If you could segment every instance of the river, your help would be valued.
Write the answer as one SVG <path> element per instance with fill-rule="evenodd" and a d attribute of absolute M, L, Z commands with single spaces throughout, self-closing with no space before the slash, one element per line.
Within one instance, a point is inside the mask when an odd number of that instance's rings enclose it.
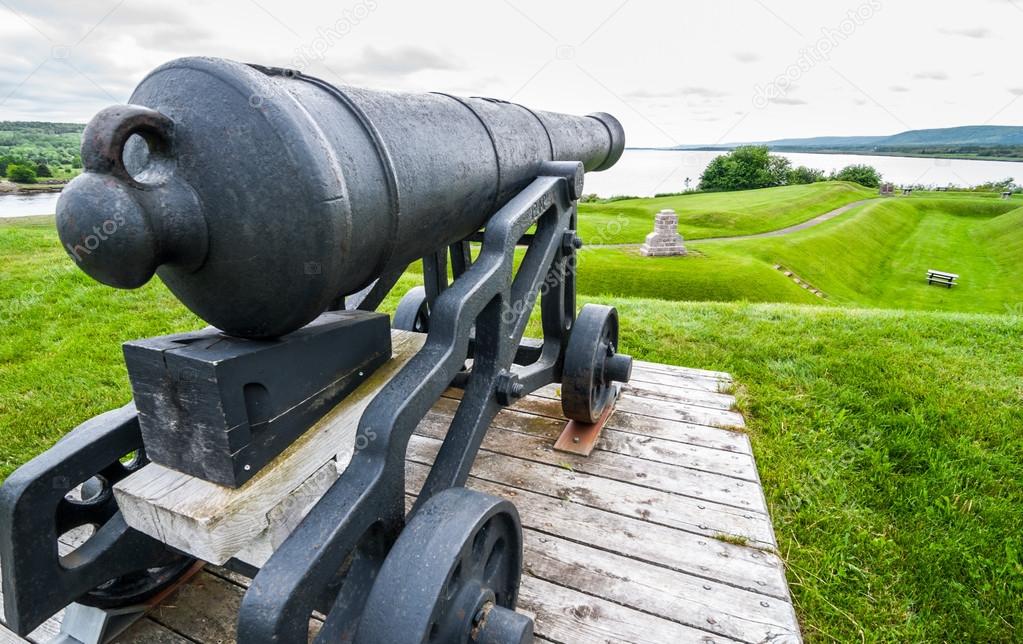
<path fill-rule="evenodd" d="M 874 166 L 886 180 L 898 185 L 913 184 L 944 186 L 951 184 L 966 186 L 1012 177 L 1023 181 L 1023 163 L 994 161 L 884 156 L 792 153 L 775 153 L 788 158 L 794 166 L 799 165 L 830 171 L 854 164 L 866 164 Z M 716 151 L 626 150 L 621 160 L 608 171 L 597 173 L 591 173 L 586 176 L 584 192 L 606 197 L 616 195 L 652 196 L 656 193 L 681 191 L 685 189 L 685 178 L 690 178 L 692 187 L 696 186 L 703 171 L 711 160 L 723 152 Z"/>
<path fill-rule="evenodd" d="M 0 218 L 11 217 L 18 217 L 54 214 L 59 193 L 19 193 L 17 194 L 0 194 Z"/>
<path fill-rule="evenodd" d="M 796 165 L 803 165 L 828 171 L 853 164 L 869 164 L 878 169 L 886 180 L 897 184 L 921 184 L 934 186 L 957 185 L 972 185 L 1012 177 L 1023 181 L 1023 164 L 1016 162 L 883 156 L 781 153 Z M 651 196 L 661 192 L 677 192 L 685 189 L 685 179 L 689 177 L 692 188 L 698 183 L 699 177 L 709 162 L 722 152 L 710 151 L 626 150 L 618 164 L 608 171 L 588 174 L 584 191 L 606 197 L 617 195 Z M 0 194 L 0 218 L 54 214 L 58 193 L 38 194 Z"/>

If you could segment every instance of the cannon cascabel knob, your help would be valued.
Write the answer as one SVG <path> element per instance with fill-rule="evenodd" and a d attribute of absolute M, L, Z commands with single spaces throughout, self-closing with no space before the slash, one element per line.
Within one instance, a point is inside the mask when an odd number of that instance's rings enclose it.
<path fill-rule="evenodd" d="M 172 144 L 173 122 L 161 113 L 144 107 L 128 105 L 108 108 L 95 117 L 83 134 L 82 156 L 84 171 L 65 188 L 58 200 L 56 218 L 59 237 L 66 251 L 81 269 L 98 281 L 119 288 L 137 288 L 149 281 L 159 266 L 171 263 L 192 271 L 202 265 L 208 246 L 206 226 L 197 196 L 187 184 L 175 176 Z M 124 161 L 129 143 L 136 134 L 140 140 L 133 151 L 135 173 L 130 172 Z"/>

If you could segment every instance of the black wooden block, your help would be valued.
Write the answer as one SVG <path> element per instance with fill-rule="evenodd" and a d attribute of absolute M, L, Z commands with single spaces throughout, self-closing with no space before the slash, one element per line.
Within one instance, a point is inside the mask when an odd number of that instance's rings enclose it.
<path fill-rule="evenodd" d="M 253 476 L 391 357 L 390 325 L 387 315 L 358 311 L 327 312 L 300 330 L 274 340 L 249 340 L 226 335 L 215 329 L 158 337 L 125 343 L 123 349 L 136 404 L 146 453 L 153 462 L 222 485 L 238 487 Z"/>

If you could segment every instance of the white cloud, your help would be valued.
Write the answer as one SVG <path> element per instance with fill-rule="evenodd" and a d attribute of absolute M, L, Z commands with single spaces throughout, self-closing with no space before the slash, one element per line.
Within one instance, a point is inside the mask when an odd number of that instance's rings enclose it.
<path fill-rule="evenodd" d="M 1007 87 L 1016 75 L 1014 41 L 999 37 L 999 26 L 1020 23 L 1023 12 L 1010 2 L 964 4 L 950 0 L 883 2 L 877 14 L 845 33 L 842 21 L 852 8 L 847 0 L 772 3 L 770 12 L 757 0 L 734 0 L 726 12 L 720 3 L 664 3 L 611 0 L 515 0 L 513 5 L 465 0 L 339 0 L 277 4 L 262 1 L 142 0 L 114 1 L 3 0 L 0 13 L 0 119 L 84 120 L 109 103 L 124 101 L 147 71 L 168 60 L 185 55 L 212 55 L 269 65 L 290 66 L 302 51 L 317 50 L 306 71 L 333 82 L 414 91 L 440 91 L 507 98 L 533 107 L 578 113 L 606 110 L 622 119 L 632 145 L 655 145 L 712 140 L 725 135 L 732 141 L 837 134 L 885 134 L 907 129 L 983 123 L 1006 101 Z M 772 101 L 779 109 L 756 110 L 750 103 L 756 87 L 788 75 L 799 82 Z M 835 29 L 825 58 L 806 64 L 801 55 L 812 42 L 818 48 Z M 997 115 L 1000 123 L 1023 121 L 1023 102 L 1016 102 Z M 954 105 L 945 105 L 950 89 L 960 97 Z"/>

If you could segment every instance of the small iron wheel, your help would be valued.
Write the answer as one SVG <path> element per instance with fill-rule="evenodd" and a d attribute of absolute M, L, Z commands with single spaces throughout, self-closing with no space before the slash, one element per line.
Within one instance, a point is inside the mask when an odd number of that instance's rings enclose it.
<path fill-rule="evenodd" d="M 393 325 L 395 329 L 425 333 L 429 331 L 429 308 L 424 287 L 419 286 L 411 289 L 401 298 L 394 314 Z"/>
<path fill-rule="evenodd" d="M 614 381 L 627 382 L 631 375 L 632 357 L 616 353 L 619 336 L 618 312 L 612 307 L 591 304 L 587 304 L 582 307 L 573 326 L 566 349 L 562 381 L 562 401 L 563 411 L 568 418 L 582 422 L 592 423 L 597 421 L 614 395 Z"/>
<path fill-rule="evenodd" d="M 143 449 L 139 448 L 130 461 L 115 461 L 84 482 L 79 492 L 67 495 L 57 506 L 56 522 L 58 534 L 63 534 L 73 529 L 89 525 L 97 532 L 119 512 L 112 491 L 114 484 L 145 466 L 149 461 Z M 139 604 L 152 597 L 174 582 L 190 568 L 195 560 L 167 548 L 160 560 L 153 562 L 153 566 L 112 579 L 90 590 L 76 600 L 80 604 L 108 609 Z M 70 568 L 75 564 L 77 554 L 73 552 L 64 558 Z M 89 539 L 96 537 L 95 532 Z"/>
<path fill-rule="evenodd" d="M 533 623 L 530 618 L 515 612 L 522 561 L 521 525 L 514 505 L 506 500 L 463 488 L 451 488 L 436 494 L 411 518 L 388 554 L 368 595 L 355 641 L 359 644 L 526 644 L 533 641 Z"/>

